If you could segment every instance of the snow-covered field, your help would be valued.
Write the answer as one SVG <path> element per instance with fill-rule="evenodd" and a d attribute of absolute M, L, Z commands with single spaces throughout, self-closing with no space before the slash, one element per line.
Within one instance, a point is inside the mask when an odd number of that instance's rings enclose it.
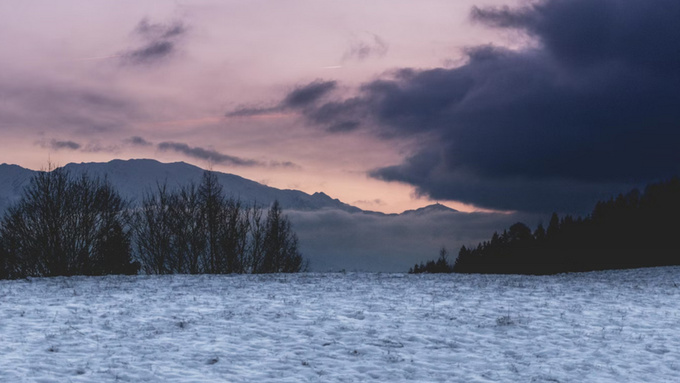
<path fill-rule="evenodd" d="M 680 268 L 649 269 L 541 277 L 377 274 L 313 274 L 258 276 L 196 276 L 86 277 L 0 281 L 0 382 L 362 382 L 367 381 L 480 382 L 680 382 Z"/>

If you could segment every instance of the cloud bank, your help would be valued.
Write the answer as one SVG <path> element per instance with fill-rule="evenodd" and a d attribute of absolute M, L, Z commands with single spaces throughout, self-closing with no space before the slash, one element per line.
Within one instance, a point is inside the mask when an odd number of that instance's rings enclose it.
<path fill-rule="evenodd" d="M 422 145 L 400 164 L 373 170 L 370 175 L 378 179 L 407 183 L 416 187 L 418 193 L 435 199 L 456 200 L 491 209 L 534 211 L 588 212 L 596 200 L 659 179 L 680 173 L 680 56 L 680 3 L 674 0 L 647 1 L 643 0 L 543 0 L 517 8 L 472 8 L 471 19 L 490 27 L 520 31 L 534 40 L 528 47 L 514 50 L 489 45 L 467 48 L 467 63 L 456 68 L 404 69 L 362 85 L 355 97 L 307 103 L 298 109 L 308 122 L 331 132 L 345 132 L 369 126 L 381 137 L 417 138 Z"/>
<path fill-rule="evenodd" d="M 416 263 L 438 258 L 439 248 L 445 246 L 451 255 L 451 260 L 455 259 L 461 246 L 476 246 L 478 242 L 488 239 L 494 231 L 500 230 L 520 220 L 533 224 L 538 219 L 533 216 L 513 214 L 442 212 L 426 214 L 383 215 L 345 212 L 337 210 L 330 210 L 306 212 L 290 210 L 285 213 L 291 220 L 293 227 L 300 239 L 300 243 L 302 254 L 310 259 L 310 268 L 314 271 L 336 271 L 344 269 L 350 271 L 405 272 Z"/>

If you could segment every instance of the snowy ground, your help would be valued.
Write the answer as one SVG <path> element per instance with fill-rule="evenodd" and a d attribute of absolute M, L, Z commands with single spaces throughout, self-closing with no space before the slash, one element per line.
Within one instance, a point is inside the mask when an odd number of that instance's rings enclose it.
<path fill-rule="evenodd" d="M 0 382 L 361 382 L 368 381 L 389 382 L 410 381 L 433 382 L 680 382 L 680 268 L 649 269 L 546 277 L 373 274 L 315 274 L 260 276 L 159 276 L 90 278 L 86 277 L 0 281 Z"/>

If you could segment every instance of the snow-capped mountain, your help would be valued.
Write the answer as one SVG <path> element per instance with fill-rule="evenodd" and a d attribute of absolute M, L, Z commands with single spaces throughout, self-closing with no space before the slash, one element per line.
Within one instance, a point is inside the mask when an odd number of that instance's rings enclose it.
<path fill-rule="evenodd" d="M 33 175 L 34 171 L 15 165 L 1 164 L 0 167 L 0 213 L 19 199 L 25 186 L 26 186 Z"/>
<path fill-rule="evenodd" d="M 267 206 L 277 199 L 289 217 L 300 240 L 301 251 L 310 261 L 312 271 L 345 270 L 404 272 L 415 263 L 435 258 L 441 246 L 456 249 L 463 245 L 475 244 L 515 220 L 512 215 L 477 213 L 464 213 L 436 204 L 398 214 L 388 214 L 366 211 L 342 202 L 323 193 L 308 194 L 297 190 L 283 190 L 267 186 L 235 175 L 216 172 L 225 193 L 244 202 Z M 192 182 L 199 183 L 205 170 L 183 162 L 163 163 L 153 160 L 139 159 L 135 160 L 116 160 L 105 163 L 91 163 L 69 164 L 64 167 L 75 176 L 85 172 L 93 176 L 106 176 L 122 196 L 134 202 L 141 200 L 146 193 L 153 192 L 159 183 L 165 183 L 170 187 L 178 187 Z M 16 165 L 1 164 L 0 169 L 0 216 L 12 203 L 17 202 L 35 172 Z"/>
<path fill-rule="evenodd" d="M 105 163 L 71 163 L 63 167 L 75 176 L 85 173 L 95 176 L 106 177 L 124 198 L 139 202 L 148 191 L 154 191 L 159 183 L 166 183 L 170 187 L 177 187 L 191 183 L 199 184 L 204 170 L 198 167 L 183 162 L 163 163 L 149 159 L 135 159 L 131 160 L 115 160 Z M 326 209 L 335 209 L 353 213 L 362 210 L 321 193 L 308 194 L 297 190 L 284 190 L 271 187 L 231 174 L 215 172 L 224 189 L 226 195 L 246 201 L 268 206 L 277 199 L 284 209 L 307 211 Z M 28 183 L 34 172 L 16 165 L 1 164 L 0 169 L 0 211 L 4 211 L 8 206 L 19 198 L 23 189 Z"/>

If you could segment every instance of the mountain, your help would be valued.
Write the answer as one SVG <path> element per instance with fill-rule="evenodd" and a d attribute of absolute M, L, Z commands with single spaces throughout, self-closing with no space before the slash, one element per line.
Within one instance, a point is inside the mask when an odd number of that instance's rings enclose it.
<path fill-rule="evenodd" d="M 63 167 L 73 175 L 88 174 L 107 178 L 122 196 L 133 201 L 140 201 L 148 191 L 154 191 L 158 184 L 166 182 L 172 188 L 188 184 L 192 182 L 199 184 L 204 170 L 198 167 L 183 162 L 163 163 L 149 159 L 135 159 L 131 160 L 115 160 L 105 163 L 71 163 Z M 227 195 L 245 201 L 265 205 L 271 204 L 274 200 L 278 200 L 282 207 L 289 210 L 311 211 L 325 209 L 335 209 L 353 213 L 363 211 L 359 208 L 346 204 L 323 193 L 308 194 L 297 190 L 284 190 L 271 187 L 231 174 L 215 172 Z M 9 205 L 18 199 L 23 189 L 35 172 L 15 165 L 1 164 L 0 169 L 0 211 L 4 211 Z"/>
<path fill-rule="evenodd" d="M 459 212 L 459 211 L 438 203 L 430 205 L 418 209 L 405 211 L 401 214 L 408 216 L 410 215 L 415 216 L 421 216 L 436 213 L 455 213 Z"/>
<path fill-rule="evenodd" d="M 398 214 L 388 214 L 366 211 L 344 203 L 323 193 L 308 194 L 297 190 L 284 190 L 266 186 L 235 175 L 215 172 L 226 194 L 240 199 L 245 202 L 255 202 L 261 205 L 268 205 L 275 200 L 279 201 L 289 217 L 300 240 L 300 248 L 304 256 L 309 258 L 311 271 L 347 270 L 393 272 L 405 272 L 413 264 L 435 257 L 443 245 L 452 250 L 478 242 L 497 230 L 517 221 L 513 215 L 458 212 L 443 205 L 436 204 Z M 140 201 L 147 192 L 154 191 L 158 183 L 166 182 L 169 187 L 178 187 L 192 182 L 199 183 L 205 170 L 183 162 L 165 163 L 147 159 L 131 160 L 114 160 L 107 163 L 91 163 L 69 164 L 64 167 L 74 175 L 85 173 L 95 176 L 105 176 L 124 197 L 133 201 Z M 0 214 L 19 198 L 35 172 L 15 165 L 1 164 L 0 169 Z"/>
<path fill-rule="evenodd" d="M 2 164 L 0 167 L 0 213 L 4 211 L 4 210 L 19 199 L 25 185 L 27 185 L 34 173 L 34 171 L 15 165 Z"/>

